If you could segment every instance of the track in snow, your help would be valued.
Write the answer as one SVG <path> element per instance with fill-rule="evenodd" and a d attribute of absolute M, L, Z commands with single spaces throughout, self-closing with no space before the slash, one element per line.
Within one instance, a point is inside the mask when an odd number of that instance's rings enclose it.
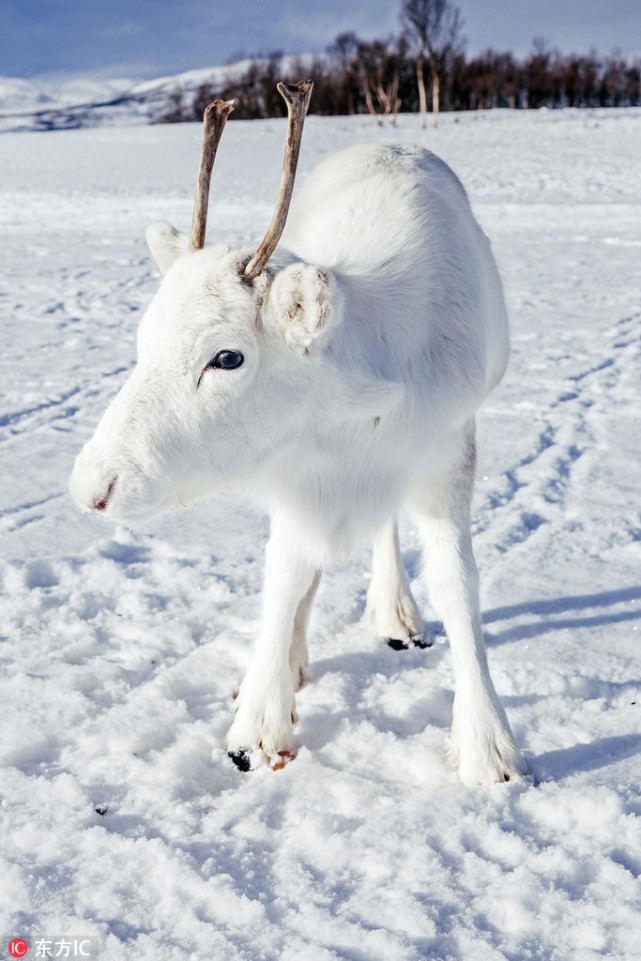
<path fill-rule="evenodd" d="M 638 111 L 447 117 L 426 141 L 457 169 L 498 254 L 513 319 L 513 356 L 507 376 L 479 418 L 480 460 L 474 524 L 490 659 L 498 688 L 539 784 L 464 791 L 447 761 L 453 683 L 450 656 L 420 581 L 417 540 L 403 519 L 404 556 L 436 643 L 429 651 L 393 652 L 372 637 L 363 617 L 369 557 L 358 556 L 325 578 L 311 629 L 313 683 L 299 695 L 298 760 L 276 776 L 265 769 L 243 777 L 228 763 L 222 746 L 235 690 L 258 624 L 263 551 L 269 529 L 265 508 L 236 496 L 168 517 L 135 534 L 75 513 L 64 490 L 73 457 L 131 366 L 138 317 L 158 283 L 141 239 L 145 222 L 162 216 L 187 224 L 199 131 L 190 126 L 46 134 L 47 169 L 37 171 L 41 135 L 4 138 L 0 204 L 11 242 L 5 250 L 7 280 L 0 294 L 0 475 L 1 479 L 0 806 L 0 933 L 30 937 L 96 933 L 104 958 L 300 960 L 583 961 L 640 957 L 635 933 L 641 896 L 638 767 L 641 744 L 641 654 L 639 650 L 641 526 L 638 510 L 640 326 L 638 273 L 640 186 L 629 174 L 641 151 Z M 282 124 L 230 124 L 218 163 L 211 234 L 242 239 L 260 233 L 279 174 Z M 301 162 L 304 170 L 335 146 L 372 139 L 423 139 L 411 118 L 401 118 L 399 130 L 378 130 L 365 120 L 310 120 Z"/>

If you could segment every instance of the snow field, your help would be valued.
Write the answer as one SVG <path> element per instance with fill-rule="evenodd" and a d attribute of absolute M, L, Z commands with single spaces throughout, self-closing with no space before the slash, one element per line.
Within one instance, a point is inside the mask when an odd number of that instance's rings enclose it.
<path fill-rule="evenodd" d="M 639 427 L 641 195 L 641 111 L 444 116 L 440 129 L 421 132 L 413 117 L 381 130 L 364 118 L 308 120 L 300 176 L 327 153 L 356 141 L 405 139 L 429 145 L 457 170 L 493 243 L 504 278 L 512 322 L 513 352 L 508 374 L 479 417 L 479 466 L 474 527 L 490 662 L 495 683 L 537 782 L 465 790 L 447 761 L 453 681 L 449 652 L 420 583 L 418 546 L 408 518 L 401 523 L 404 554 L 415 594 L 436 639 L 430 651 L 393 652 L 373 637 L 363 617 L 369 558 L 365 554 L 326 574 L 309 634 L 314 683 L 299 693 L 298 759 L 281 772 L 238 773 L 223 754 L 233 691 L 242 675 L 259 620 L 262 554 L 268 533 L 266 506 L 240 497 L 216 500 L 131 532 L 76 513 L 65 491 L 72 460 L 127 373 L 135 352 L 135 326 L 158 281 L 141 236 L 147 223 L 160 217 L 189 224 L 200 131 L 191 125 L 2 136 L 0 214 L 5 236 L 0 304 L 0 614 L 0 938 L 96 934 L 105 959 L 289 961 L 582 961 L 638 958 L 641 855 L 639 776 L 641 737 Z M 214 173 L 209 237 L 243 240 L 262 235 L 277 188 L 284 127 L 275 121 L 228 125 Z"/>

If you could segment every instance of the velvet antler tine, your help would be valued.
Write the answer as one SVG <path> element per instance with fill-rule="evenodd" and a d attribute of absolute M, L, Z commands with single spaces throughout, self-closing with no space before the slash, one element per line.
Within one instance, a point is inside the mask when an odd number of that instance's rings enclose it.
<path fill-rule="evenodd" d="M 278 91 L 287 103 L 288 119 L 287 141 L 283 165 L 279 194 L 272 220 L 264 239 L 245 268 L 245 278 L 252 279 L 260 275 L 276 247 L 283 233 L 292 195 L 304 123 L 314 85 L 310 79 L 294 85 L 290 85 L 280 82 L 277 86 Z"/>
<path fill-rule="evenodd" d="M 229 115 L 234 108 L 234 101 L 228 101 L 216 100 L 208 105 L 204 111 L 202 140 L 199 166 L 189 247 L 193 251 L 203 248 L 205 241 L 209 193 L 212 170 L 216 154 L 225 124 Z"/>

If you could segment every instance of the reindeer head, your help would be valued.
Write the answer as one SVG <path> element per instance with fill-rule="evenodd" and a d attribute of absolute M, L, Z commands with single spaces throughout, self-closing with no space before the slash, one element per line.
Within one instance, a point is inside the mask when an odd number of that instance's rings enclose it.
<path fill-rule="evenodd" d="M 328 364 L 325 348 L 342 316 L 340 296 L 332 273 L 281 254 L 267 267 L 283 231 L 292 192 L 303 126 L 312 88 L 310 81 L 277 87 L 288 105 L 288 136 L 279 197 L 271 224 L 258 250 L 220 245 L 204 247 L 210 176 L 218 144 L 233 102 L 215 101 L 205 112 L 203 141 L 192 229 L 189 239 L 164 222 L 147 230 L 147 242 L 165 278 L 139 326 L 137 366 L 106 411 L 95 432 L 77 458 L 70 482 L 71 494 L 81 508 L 129 520 L 159 508 L 177 506 L 207 495 L 259 482 L 272 465 L 303 432 L 323 399 L 353 411 L 371 410 L 371 398 L 362 385 L 343 386 Z M 376 401 L 381 408 L 389 398 L 383 389 Z M 339 399 L 346 389 L 351 397 Z"/>

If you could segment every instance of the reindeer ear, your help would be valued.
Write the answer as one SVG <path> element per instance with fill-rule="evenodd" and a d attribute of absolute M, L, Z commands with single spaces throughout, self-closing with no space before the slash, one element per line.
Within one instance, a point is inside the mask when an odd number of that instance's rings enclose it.
<path fill-rule="evenodd" d="M 268 298 L 276 323 L 288 345 L 304 354 L 308 354 L 319 337 L 337 323 L 339 319 L 336 284 L 335 280 L 331 272 L 309 265 L 297 263 L 286 267 L 278 273 L 271 285 Z"/>
<path fill-rule="evenodd" d="M 161 221 L 150 225 L 146 231 L 146 240 L 151 253 L 161 272 L 166 273 L 176 259 L 188 251 L 188 237 L 177 230 L 169 222 Z"/>

